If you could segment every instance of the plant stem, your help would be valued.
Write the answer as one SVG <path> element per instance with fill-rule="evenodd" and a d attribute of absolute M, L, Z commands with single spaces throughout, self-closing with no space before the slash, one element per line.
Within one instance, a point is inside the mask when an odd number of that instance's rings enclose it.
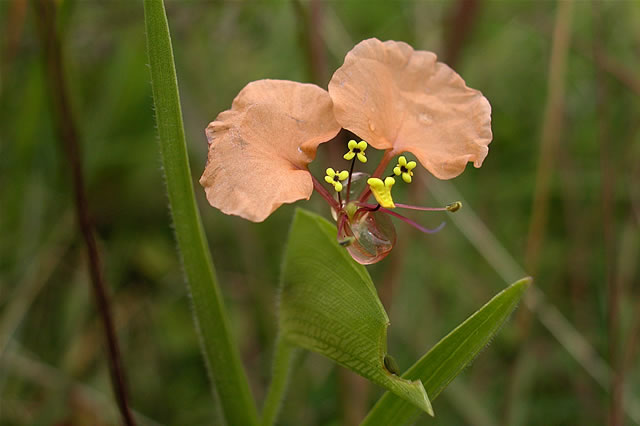
<path fill-rule="evenodd" d="M 328 202 L 330 206 L 336 210 L 336 212 L 340 210 L 341 206 L 338 205 L 338 203 L 320 183 L 312 174 L 311 176 L 313 183 L 314 189 Z"/>
<path fill-rule="evenodd" d="M 443 62 L 449 65 L 450 67 L 455 68 L 461 53 L 469 37 L 472 32 L 476 21 L 481 12 L 482 0 L 458 0 L 450 9 L 446 18 L 443 27 L 444 32 L 443 37 L 445 42 L 444 45 Z"/>
<path fill-rule="evenodd" d="M 107 343 L 109 367 L 115 395 L 124 425 L 136 425 L 129 407 L 125 376 L 109 300 L 101 265 L 93 224 L 90 217 L 81 160 L 79 135 L 75 124 L 62 67 L 62 53 L 60 41 L 55 26 L 55 5 L 47 0 L 41 0 L 35 4 L 40 40 L 44 51 L 47 82 L 53 104 L 53 114 L 59 138 L 71 170 L 76 214 L 79 227 L 87 249 L 91 281 L 94 295 L 103 325 Z"/>
<path fill-rule="evenodd" d="M 258 416 L 237 348 L 231 334 L 227 312 L 223 304 L 208 246 L 195 200 L 187 154 L 173 55 L 168 24 L 162 0 L 144 0 L 144 15 L 152 85 L 162 160 L 178 246 L 192 299 L 194 317 L 200 337 L 200 343 L 209 372 L 218 393 L 227 423 L 235 425 L 256 425 Z"/>
<path fill-rule="evenodd" d="M 274 424 L 280 409 L 287 387 L 291 366 L 296 357 L 297 350 L 280 336 L 276 341 L 272 370 L 272 379 L 268 390 L 263 409 L 261 426 L 270 426 Z"/>

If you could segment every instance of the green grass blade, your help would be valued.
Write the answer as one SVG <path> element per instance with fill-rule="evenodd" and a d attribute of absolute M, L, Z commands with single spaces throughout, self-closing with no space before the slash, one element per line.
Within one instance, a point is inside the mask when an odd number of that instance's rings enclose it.
<path fill-rule="evenodd" d="M 272 366 L 273 364 L 271 382 L 266 396 L 262 413 L 261 426 L 270 426 L 274 424 L 281 407 L 287 387 L 292 365 L 296 358 L 296 353 L 300 351 L 284 339 L 278 337 L 276 342 Z"/>
<path fill-rule="evenodd" d="M 234 425 L 257 425 L 257 413 L 237 348 L 232 338 L 226 312 L 222 300 L 208 246 L 195 200 L 187 154 L 171 41 L 163 0 L 144 0 L 144 15 L 153 93 L 161 152 L 170 204 L 178 246 L 192 298 L 196 326 L 200 333 L 200 342 L 210 374 L 218 392 L 227 422 Z"/>
<path fill-rule="evenodd" d="M 409 380 L 420 380 L 424 385 L 425 389 L 432 399 L 436 398 L 442 391 L 475 357 L 489 342 L 508 318 L 519 302 L 524 292 L 531 282 L 531 278 L 524 278 L 511 285 L 497 295 L 439 342 L 407 371 L 402 377 Z M 369 413 L 363 422 L 362 426 L 392 425 L 397 426 L 413 424 L 421 413 L 410 404 L 391 393 L 386 392 Z"/>
<path fill-rule="evenodd" d="M 291 229 L 283 268 L 280 304 L 280 329 L 283 338 L 298 346 L 322 354 L 392 392 L 417 409 L 432 414 L 432 408 L 422 383 L 418 380 L 412 381 L 403 379 L 390 372 L 384 365 L 384 359 L 387 354 L 386 332 L 389 321 L 369 275 L 364 267 L 353 260 L 344 248 L 339 246 L 336 239 L 336 227 L 321 217 L 298 209 Z"/>

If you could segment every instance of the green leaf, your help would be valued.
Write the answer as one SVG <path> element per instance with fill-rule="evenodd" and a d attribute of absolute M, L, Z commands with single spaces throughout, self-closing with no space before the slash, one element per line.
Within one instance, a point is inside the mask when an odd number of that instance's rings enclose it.
<path fill-rule="evenodd" d="M 339 246 L 336 239 L 336 227 L 321 217 L 302 210 L 297 210 L 290 232 L 288 245 L 284 263 L 280 301 L 280 332 L 287 341 L 304 348 L 322 354 L 368 379 L 384 387 L 413 406 L 432 415 L 432 407 L 421 382 L 402 379 L 385 368 L 384 360 L 386 353 L 386 331 L 389 321 L 366 268 L 354 262 L 345 249 Z"/>
<path fill-rule="evenodd" d="M 446 387 L 477 355 L 490 341 L 516 307 L 524 292 L 531 282 L 531 278 L 524 278 L 511 285 L 497 295 L 439 342 L 401 377 L 410 380 L 421 380 L 430 397 L 434 400 Z M 381 398 L 363 421 L 362 426 L 391 425 L 397 426 L 411 424 L 419 417 L 420 412 L 411 405 L 391 393 L 387 392 Z"/>
<path fill-rule="evenodd" d="M 163 167 L 166 177 L 167 190 L 180 254 L 192 298 L 194 316 L 204 357 L 216 387 L 228 423 L 236 425 L 257 425 L 257 412 L 237 348 L 232 338 L 227 314 L 223 304 L 208 246 L 195 200 L 187 154 L 173 55 L 168 25 L 162 0 L 144 0 L 144 16 L 153 94 Z"/>

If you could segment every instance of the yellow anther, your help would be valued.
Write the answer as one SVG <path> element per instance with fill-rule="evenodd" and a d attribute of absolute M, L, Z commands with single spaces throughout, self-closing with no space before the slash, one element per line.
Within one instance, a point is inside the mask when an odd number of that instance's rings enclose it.
<path fill-rule="evenodd" d="M 343 188 L 341 181 L 346 180 L 349 176 L 349 172 L 345 170 L 337 172 L 331 168 L 327 168 L 326 171 L 325 181 L 333 186 L 336 192 L 341 192 Z"/>
<path fill-rule="evenodd" d="M 414 161 L 407 162 L 406 157 L 401 155 L 398 159 L 398 163 L 393 171 L 396 176 L 402 176 L 403 181 L 407 183 L 411 183 L 413 174 L 413 170 L 418 164 Z"/>
<path fill-rule="evenodd" d="M 456 202 L 449 204 L 446 206 L 446 210 L 450 212 L 455 212 L 459 210 L 462 206 L 462 204 L 460 201 L 456 201 Z"/>
<path fill-rule="evenodd" d="M 365 141 L 356 142 L 355 140 L 350 140 L 348 143 L 349 152 L 348 152 L 342 157 L 346 160 L 352 160 L 356 155 L 360 162 L 365 163 L 367 162 L 367 157 L 366 159 L 365 151 L 368 145 Z"/>
<path fill-rule="evenodd" d="M 383 181 L 378 178 L 369 178 L 367 181 L 373 194 L 375 198 L 382 207 L 387 208 L 396 208 L 392 198 L 391 191 L 392 186 L 395 184 L 395 179 L 392 177 L 388 177 Z"/>

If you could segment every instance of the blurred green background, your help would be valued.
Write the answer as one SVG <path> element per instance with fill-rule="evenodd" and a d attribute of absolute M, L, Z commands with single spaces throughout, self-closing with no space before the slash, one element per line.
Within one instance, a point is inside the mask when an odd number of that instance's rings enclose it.
<path fill-rule="evenodd" d="M 253 224 L 210 208 L 197 181 L 206 160 L 205 128 L 248 82 L 265 77 L 326 84 L 348 50 L 365 37 L 406 41 L 417 49 L 431 50 L 460 73 L 470 87 L 481 90 L 492 104 L 494 140 L 482 169 L 469 168 L 450 185 L 433 181 L 422 168 L 410 193 L 397 192 L 396 198 L 431 206 L 464 198 L 465 208 L 437 235 L 422 235 L 398 221 L 399 243 L 388 258 L 369 268 L 390 316 L 389 349 L 403 370 L 510 281 L 531 273 L 537 287 L 515 316 L 477 360 L 435 402 L 436 419 L 421 418 L 420 425 L 616 425 L 640 423 L 640 268 L 640 1 L 578 1 L 573 4 L 539 1 L 349 1 L 322 2 L 167 1 L 194 183 L 218 275 L 254 393 L 260 405 L 268 382 L 276 319 L 276 297 L 280 260 L 294 206 L 283 206 L 262 224 Z M 95 221 L 134 407 L 142 424 L 200 425 L 221 423 L 219 407 L 211 395 L 171 229 L 155 131 L 141 1 L 86 1 L 58 0 L 58 21 L 75 120 L 80 132 L 91 214 Z M 24 0 L 1 0 L 0 11 L 1 54 L 0 129 L 0 425 L 102 425 L 118 423 L 103 346 L 102 327 L 91 294 L 84 246 L 75 226 L 69 168 L 56 137 L 32 2 Z M 383 392 L 316 354 L 306 354 L 296 367 L 279 423 L 285 425 L 355 425 Z M 319 174 L 343 148 L 324 144 L 311 168 Z M 420 213 L 409 216 L 427 226 L 437 227 L 443 216 Z M 319 196 L 296 204 L 330 216 Z"/>

